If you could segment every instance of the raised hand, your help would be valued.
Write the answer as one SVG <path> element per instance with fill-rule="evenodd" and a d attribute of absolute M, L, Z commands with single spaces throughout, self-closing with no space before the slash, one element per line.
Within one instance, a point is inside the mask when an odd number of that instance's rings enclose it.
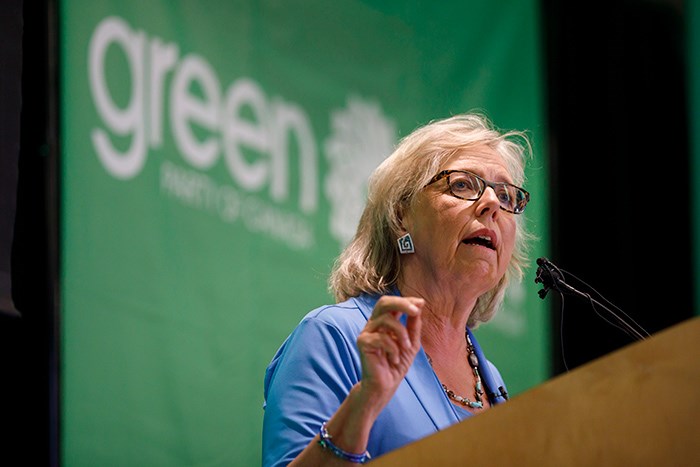
<path fill-rule="evenodd" d="M 377 302 L 368 323 L 358 337 L 357 343 L 361 356 L 363 374 L 361 384 L 363 394 L 375 404 L 383 407 L 391 398 L 410 367 L 420 347 L 421 325 L 421 311 L 424 303 L 423 299 L 413 297 L 383 296 Z M 403 314 L 407 317 L 405 327 L 400 321 Z"/>

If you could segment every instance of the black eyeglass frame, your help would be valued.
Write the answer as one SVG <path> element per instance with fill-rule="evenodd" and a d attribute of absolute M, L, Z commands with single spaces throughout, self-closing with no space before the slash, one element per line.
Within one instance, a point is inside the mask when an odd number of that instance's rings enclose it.
<path fill-rule="evenodd" d="M 529 192 L 522 188 L 507 182 L 491 182 L 486 180 L 474 173 L 466 170 L 456 169 L 444 170 L 435 175 L 425 186 L 428 186 L 444 178 L 448 178 L 447 185 L 451 195 L 459 199 L 471 201 L 475 201 L 481 198 L 488 187 L 490 187 L 497 192 L 496 188 L 499 186 L 507 186 L 512 187 L 523 194 L 521 201 L 517 203 L 514 210 L 506 209 L 500 202 L 499 205 L 500 209 L 515 214 L 521 214 L 524 210 L 530 200 L 530 196 Z M 465 198 L 456 194 L 452 191 L 452 187 L 450 183 L 449 176 L 454 173 L 464 173 L 474 177 L 480 181 L 481 190 L 475 198 Z"/>

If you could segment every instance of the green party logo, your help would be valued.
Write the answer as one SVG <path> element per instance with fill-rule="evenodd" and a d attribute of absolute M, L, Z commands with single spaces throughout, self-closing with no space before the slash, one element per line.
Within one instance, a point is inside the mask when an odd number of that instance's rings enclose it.
<path fill-rule="evenodd" d="M 184 205 L 210 213 L 226 223 L 241 222 L 250 232 L 263 233 L 296 249 L 311 249 L 316 242 L 312 220 L 318 213 L 320 194 L 324 194 L 331 208 L 327 231 L 341 246 L 352 237 L 365 199 L 365 183 L 370 173 L 393 149 L 397 133 L 395 124 L 383 114 L 378 103 L 355 96 L 348 97 L 346 108 L 329 109 L 331 132 L 322 145 L 329 169 L 322 184 L 319 166 L 320 149 L 309 118 L 303 107 L 280 96 L 268 96 L 260 85 L 251 77 L 240 77 L 224 88 L 216 72 L 204 56 L 193 53 L 182 55 L 177 44 L 132 28 L 124 19 L 112 16 L 104 19 L 97 25 L 90 39 L 88 54 L 89 87 L 100 121 L 91 131 L 91 140 L 101 165 L 114 178 L 129 182 L 141 173 L 151 150 L 163 147 L 166 124 L 184 164 L 166 160 L 160 163 L 160 193 Z M 118 105 L 106 80 L 107 53 L 115 49 L 124 59 L 131 84 L 126 105 Z M 222 159 L 231 182 L 221 183 L 206 173 Z M 297 174 L 298 197 L 292 200 L 292 174 Z M 290 144 L 296 144 L 296 158 L 290 155 Z M 127 139 L 130 144 L 114 144 L 119 139 Z M 245 157 L 250 151 L 262 157 Z M 290 167 L 294 158 L 298 161 L 295 168 Z"/>

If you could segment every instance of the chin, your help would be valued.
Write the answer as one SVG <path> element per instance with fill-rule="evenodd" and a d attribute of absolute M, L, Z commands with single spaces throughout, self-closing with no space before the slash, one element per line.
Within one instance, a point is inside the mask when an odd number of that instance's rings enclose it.
<path fill-rule="evenodd" d="M 496 265 L 493 262 L 484 260 L 477 259 L 469 262 L 469 263 L 463 272 L 471 280 L 477 279 L 481 281 L 487 280 L 490 283 L 498 282 Z"/>

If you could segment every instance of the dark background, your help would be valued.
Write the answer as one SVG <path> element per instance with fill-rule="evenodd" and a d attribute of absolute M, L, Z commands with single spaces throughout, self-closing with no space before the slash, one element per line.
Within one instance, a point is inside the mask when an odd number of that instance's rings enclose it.
<path fill-rule="evenodd" d="M 692 317 L 692 251 L 690 197 L 690 167 L 684 2 L 678 1 L 644 1 L 568 2 L 564 0 L 542 0 L 543 49 L 550 164 L 552 247 L 551 260 L 562 269 L 584 280 L 652 333 Z M 22 315 L 0 310 L 0 348 L 3 364 L 0 370 L 2 464 L 7 459 L 22 459 L 17 465 L 58 465 L 59 414 L 58 301 L 58 161 L 56 39 L 56 0 L 5 0 L 0 15 L 0 168 L 3 202 L 0 218 L 0 271 L 12 278 L 12 302 Z M 601 320 L 584 300 L 569 295 L 563 299 L 552 291 L 545 297 L 552 309 L 552 376 L 560 374 L 633 342 L 632 338 Z M 4 206 L 15 190 L 16 210 Z"/>
<path fill-rule="evenodd" d="M 690 156 L 686 61 L 687 34 L 682 1 L 644 1 L 568 2 L 564 0 L 543 0 L 545 49 L 551 192 L 552 260 L 561 268 L 580 278 L 652 333 L 691 317 L 693 308 L 693 281 L 690 193 Z M 562 323 L 561 300 L 551 292 L 554 340 L 553 373 L 565 371 L 561 350 L 570 369 L 632 342 L 626 334 L 602 321 L 584 299 L 566 296 Z"/>

